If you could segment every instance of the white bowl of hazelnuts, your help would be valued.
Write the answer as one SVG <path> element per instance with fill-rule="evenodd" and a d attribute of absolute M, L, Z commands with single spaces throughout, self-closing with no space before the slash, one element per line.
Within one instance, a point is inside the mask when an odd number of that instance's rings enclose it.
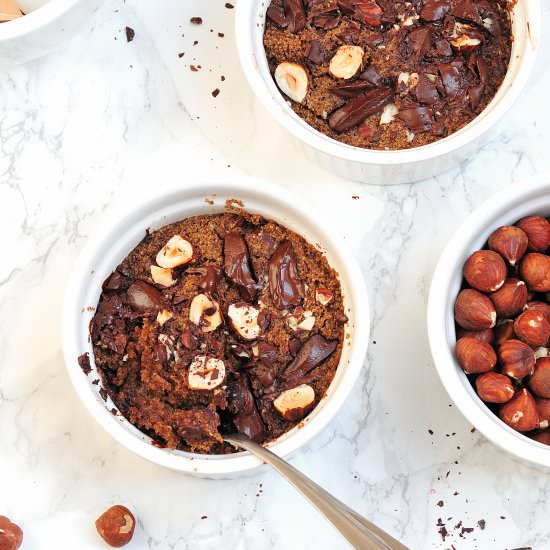
<path fill-rule="evenodd" d="M 514 185 L 492 197 L 475 211 L 457 231 L 442 254 L 433 277 L 428 308 L 428 329 L 431 349 L 435 364 L 444 386 L 456 405 L 468 420 L 488 439 L 515 456 L 536 465 L 550 467 L 550 175 Z"/>

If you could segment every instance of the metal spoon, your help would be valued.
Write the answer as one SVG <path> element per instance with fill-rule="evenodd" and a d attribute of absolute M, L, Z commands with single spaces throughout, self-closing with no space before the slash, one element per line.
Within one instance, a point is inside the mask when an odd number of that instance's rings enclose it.
<path fill-rule="evenodd" d="M 295 487 L 329 521 L 354 548 L 365 550 L 409 550 L 405 546 L 334 497 L 288 463 L 264 447 L 239 434 L 232 434 L 222 436 L 226 442 L 248 451 L 273 467 Z"/>

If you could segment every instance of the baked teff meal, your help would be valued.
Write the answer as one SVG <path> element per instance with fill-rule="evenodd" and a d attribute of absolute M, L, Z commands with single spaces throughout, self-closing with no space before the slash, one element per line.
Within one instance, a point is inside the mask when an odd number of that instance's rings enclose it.
<path fill-rule="evenodd" d="M 495 96 L 506 74 L 511 54 L 511 25 L 506 0 L 272 0 L 267 11 L 264 45 L 271 72 L 279 88 L 290 101 L 293 110 L 307 123 L 325 135 L 347 144 L 368 149 L 396 150 L 422 146 L 444 138 L 456 132 L 477 117 Z"/>
<path fill-rule="evenodd" d="M 273 440 L 292 428 L 312 410 L 327 391 L 338 366 L 344 340 L 345 316 L 338 277 L 321 252 L 297 234 L 271 220 L 240 211 L 192 217 L 148 233 L 105 282 L 96 312 L 90 326 L 95 362 L 102 379 L 104 398 L 108 395 L 127 419 L 161 446 L 201 453 L 232 453 L 231 447 L 223 443 L 220 432 L 236 430 L 260 443 Z"/>

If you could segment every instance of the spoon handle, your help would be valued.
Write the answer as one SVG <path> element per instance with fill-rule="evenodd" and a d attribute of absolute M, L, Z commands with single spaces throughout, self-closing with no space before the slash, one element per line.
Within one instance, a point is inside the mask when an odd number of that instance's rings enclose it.
<path fill-rule="evenodd" d="M 246 438 L 239 435 L 232 435 L 223 437 L 228 442 L 236 446 L 247 450 L 272 466 L 296 488 L 331 523 L 354 548 L 365 550 L 407 550 L 407 547 L 402 544 L 344 504 L 285 461 L 270 451 Z"/>

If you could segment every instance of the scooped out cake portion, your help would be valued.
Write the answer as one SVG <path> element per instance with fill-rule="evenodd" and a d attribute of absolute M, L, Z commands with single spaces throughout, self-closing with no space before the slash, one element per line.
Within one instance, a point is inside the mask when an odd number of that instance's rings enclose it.
<path fill-rule="evenodd" d="M 264 39 L 264 47 L 273 78 L 295 112 L 312 127 L 329 137 L 347 144 L 368 149 L 397 150 L 417 147 L 437 141 L 453 134 L 475 119 L 493 99 L 502 83 L 509 65 L 512 41 L 510 16 L 507 0 L 272 0 L 268 8 Z"/>
<path fill-rule="evenodd" d="M 161 446 L 201 453 L 228 453 L 234 450 L 222 441 L 220 432 L 235 430 L 258 442 L 273 440 L 289 430 L 311 412 L 325 394 L 338 367 L 344 340 L 345 315 L 338 276 L 321 252 L 297 234 L 271 220 L 240 211 L 191 217 L 148 233 L 104 283 L 98 306 L 90 327 L 95 361 L 104 390 L 127 419 Z"/>

